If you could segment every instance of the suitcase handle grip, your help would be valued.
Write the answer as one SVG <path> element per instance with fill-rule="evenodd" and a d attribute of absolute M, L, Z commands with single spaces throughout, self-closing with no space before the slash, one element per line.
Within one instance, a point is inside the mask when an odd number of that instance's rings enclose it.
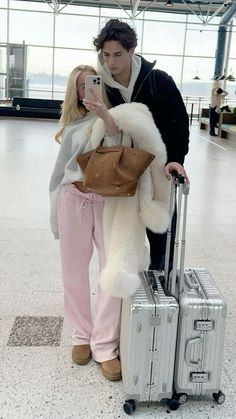
<path fill-rule="evenodd" d="M 191 361 L 191 354 L 193 349 L 196 344 L 198 344 L 200 345 L 202 341 L 200 337 L 198 337 L 189 340 L 186 346 L 185 355 L 185 360 L 186 364 L 190 367 L 195 367 L 199 365 L 201 361 L 200 359 L 197 361 Z"/>
<path fill-rule="evenodd" d="M 185 179 L 183 175 L 179 174 L 176 170 L 172 170 L 171 173 L 172 176 L 181 184 L 182 182 L 182 185 L 185 181 Z"/>
<path fill-rule="evenodd" d="M 200 285 L 190 279 L 191 277 L 191 276 L 189 277 L 188 275 L 184 275 L 184 278 L 185 282 L 190 289 L 193 289 L 198 291 L 200 289 Z"/>

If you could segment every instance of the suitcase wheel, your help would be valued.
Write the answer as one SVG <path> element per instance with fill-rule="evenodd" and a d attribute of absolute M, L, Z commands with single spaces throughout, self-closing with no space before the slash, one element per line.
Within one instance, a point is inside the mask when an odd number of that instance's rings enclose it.
<path fill-rule="evenodd" d="M 226 398 L 226 395 L 221 391 L 217 392 L 219 393 L 213 393 L 212 395 L 215 401 L 219 404 L 223 404 Z"/>
<path fill-rule="evenodd" d="M 180 405 L 180 403 L 177 399 L 173 398 L 173 399 L 168 400 L 167 404 L 170 410 L 174 411 L 178 409 Z"/>
<path fill-rule="evenodd" d="M 129 399 L 128 401 L 127 399 L 123 405 L 124 412 L 128 415 L 133 415 L 131 414 L 135 411 L 136 407 L 136 404 L 134 400 L 133 399 Z"/>
<path fill-rule="evenodd" d="M 188 398 L 188 395 L 185 393 L 176 393 L 176 392 L 173 394 L 173 398 L 179 401 L 180 406 L 181 405 L 187 402 Z"/>

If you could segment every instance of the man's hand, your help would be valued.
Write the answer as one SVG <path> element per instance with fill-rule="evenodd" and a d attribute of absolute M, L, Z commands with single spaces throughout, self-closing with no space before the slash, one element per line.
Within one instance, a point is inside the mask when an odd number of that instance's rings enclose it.
<path fill-rule="evenodd" d="M 171 180 L 171 172 L 174 170 L 176 170 L 178 173 L 179 174 L 183 176 L 188 183 L 189 183 L 189 179 L 186 172 L 184 168 L 180 163 L 176 162 L 169 162 L 165 167 L 165 174 L 169 180 L 170 178 Z"/>

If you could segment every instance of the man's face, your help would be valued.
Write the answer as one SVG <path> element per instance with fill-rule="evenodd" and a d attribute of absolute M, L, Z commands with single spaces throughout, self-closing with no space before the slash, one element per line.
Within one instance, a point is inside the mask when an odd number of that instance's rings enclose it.
<path fill-rule="evenodd" d="M 131 61 L 134 49 L 127 50 L 117 41 L 106 41 L 103 47 L 102 52 L 105 62 L 111 73 L 115 77 L 119 77 L 126 76 L 130 74 L 131 65 Z"/>

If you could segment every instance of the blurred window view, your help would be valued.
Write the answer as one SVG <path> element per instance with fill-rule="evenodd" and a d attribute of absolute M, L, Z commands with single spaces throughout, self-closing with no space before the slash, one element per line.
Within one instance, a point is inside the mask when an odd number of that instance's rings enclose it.
<path fill-rule="evenodd" d="M 135 28 L 138 38 L 138 44 L 136 52 L 142 54 L 144 58 L 152 62 L 156 61 L 155 67 L 165 71 L 172 76 L 184 96 L 208 97 L 211 88 L 214 71 L 218 33 L 219 17 L 213 17 L 208 25 L 203 26 L 197 16 L 193 14 L 178 14 L 147 11 L 140 12 L 135 20 L 128 19 L 127 11 L 118 8 L 114 9 L 102 7 L 90 7 L 71 5 L 65 6 L 59 14 L 53 13 L 52 9 L 47 2 L 39 2 L 8 0 L 1 0 L 0 5 L 0 100 L 10 99 L 14 96 L 18 96 L 57 99 L 63 99 L 68 75 L 77 64 L 90 64 L 96 66 L 96 52 L 92 44 L 93 39 L 109 18 L 116 17 L 126 21 Z M 236 26 L 234 21 L 232 26 L 231 43 L 227 73 L 236 76 Z M 232 81 L 227 83 L 228 97 L 235 97 L 236 83 Z"/>

